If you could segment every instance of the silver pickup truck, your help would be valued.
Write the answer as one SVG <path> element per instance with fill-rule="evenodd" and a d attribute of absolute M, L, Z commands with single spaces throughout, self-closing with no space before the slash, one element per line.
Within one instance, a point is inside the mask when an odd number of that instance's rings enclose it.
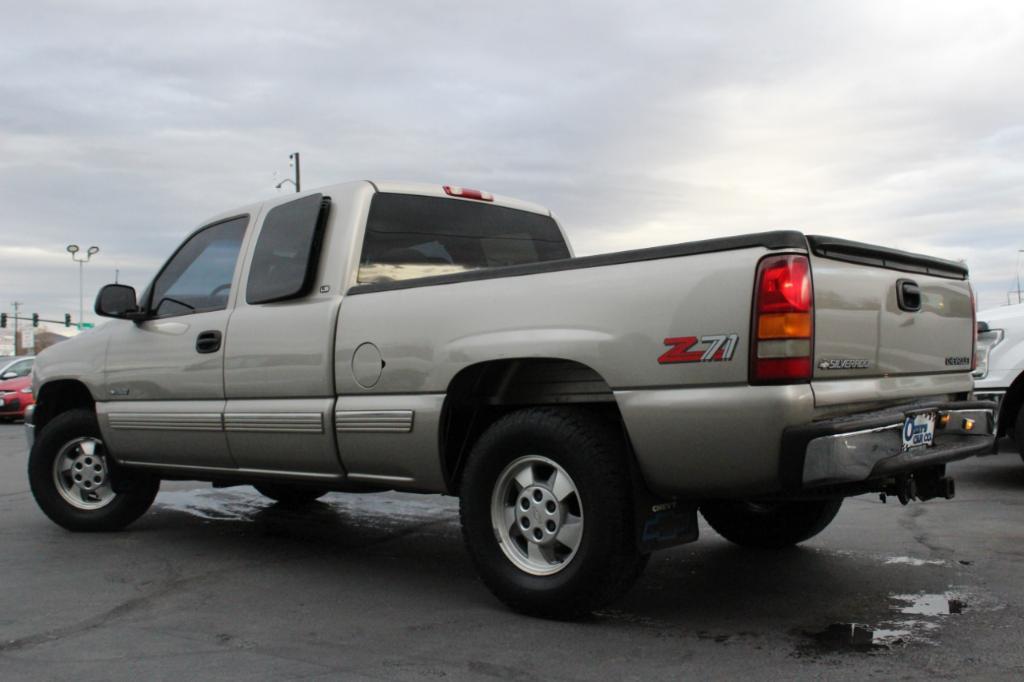
<path fill-rule="evenodd" d="M 218 215 L 187 238 L 142 294 L 117 283 L 101 289 L 94 310 L 114 321 L 40 354 L 34 369 L 37 406 L 29 419 L 31 488 L 43 512 L 63 527 L 78 531 L 121 529 L 146 512 L 163 479 L 205 480 L 220 486 L 248 484 L 282 504 L 306 504 L 328 492 L 397 490 L 459 495 L 465 542 L 484 582 L 502 601 L 524 612 L 564 619 L 597 609 L 629 588 L 654 550 L 697 539 L 697 509 L 717 533 L 742 546 L 783 547 L 808 539 L 829 525 L 845 497 L 874 491 L 908 500 L 953 496 L 945 463 L 991 450 L 993 404 L 969 401 L 974 351 L 974 299 L 962 264 L 849 241 L 778 231 L 576 258 L 554 217 L 539 206 L 467 188 L 360 181 L 246 206 Z"/>

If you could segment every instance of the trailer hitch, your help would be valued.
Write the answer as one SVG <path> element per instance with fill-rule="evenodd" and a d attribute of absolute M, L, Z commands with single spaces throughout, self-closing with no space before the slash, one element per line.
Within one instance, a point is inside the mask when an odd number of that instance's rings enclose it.
<path fill-rule="evenodd" d="M 925 501 L 936 498 L 953 499 L 955 495 L 955 480 L 944 475 L 944 467 L 938 467 L 896 477 L 885 484 L 880 495 L 881 502 L 886 502 L 888 495 L 894 495 L 902 505 L 906 505 L 911 501 Z"/>

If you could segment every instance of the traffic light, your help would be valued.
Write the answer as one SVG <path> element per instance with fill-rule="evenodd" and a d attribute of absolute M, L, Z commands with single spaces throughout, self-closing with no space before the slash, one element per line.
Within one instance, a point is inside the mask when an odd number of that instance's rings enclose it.
<path fill-rule="evenodd" d="M 34 327 L 38 327 L 39 323 L 39 314 L 37 313 L 33 313 L 32 316 L 32 326 Z"/>
<path fill-rule="evenodd" d="M 6 328 L 7 324 L 7 313 L 0 313 L 0 328 Z"/>
<path fill-rule="evenodd" d="M 70 327 L 71 325 L 71 316 L 69 313 L 65 313 L 64 318 L 64 323 L 65 327 Z"/>

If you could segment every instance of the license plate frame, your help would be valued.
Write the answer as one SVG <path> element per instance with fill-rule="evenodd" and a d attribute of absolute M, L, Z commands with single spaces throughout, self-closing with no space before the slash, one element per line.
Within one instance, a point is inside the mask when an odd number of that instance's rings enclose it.
<path fill-rule="evenodd" d="M 907 452 L 915 449 L 933 447 L 937 413 L 932 411 L 911 414 L 906 416 L 901 430 L 902 452 Z"/>

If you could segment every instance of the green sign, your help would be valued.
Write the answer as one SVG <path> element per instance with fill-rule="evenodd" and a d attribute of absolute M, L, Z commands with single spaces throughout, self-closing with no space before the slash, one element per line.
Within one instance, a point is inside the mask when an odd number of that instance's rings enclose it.
<path fill-rule="evenodd" d="M 85 329 L 90 329 L 94 328 L 94 323 L 85 322 L 77 324 L 80 330 Z"/>

